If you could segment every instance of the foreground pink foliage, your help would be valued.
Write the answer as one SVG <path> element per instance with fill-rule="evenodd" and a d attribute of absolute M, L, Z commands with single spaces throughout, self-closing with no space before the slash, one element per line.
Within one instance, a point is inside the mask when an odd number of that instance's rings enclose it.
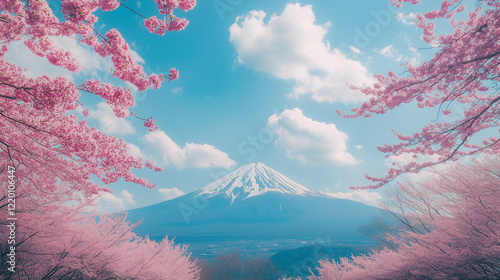
<path fill-rule="evenodd" d="M 0 274 L 11 279 L 168 279 L 198 279 L 198 270 L 195 262 L 189 260 L 189 255 L 185 253 L 186 248 L 176 246 L 165 238 L 163 242 L 159 243 L 139 237 L 132 232 L 134 227 L 125 222 L 126 215 L 100 215 L 97 222 L 95 217 L 81 213 L 82 207 L 61 207 L 60 202 L 48 202 L 28 211 L 23 206 L 23 212 L 16 215 L 20 225 L 16 231 L 16 252 L 17 260 L 15 273 L 9 273 L 3 265 Z M 9 250 L 5 230 L 0 237 L 1 246 L 0 250 L 2 263 L 6 263 Z M 1 210 L 2 228 L 7 226 L 3 224 L 7 218 L 5 206 Z M 17 202 L 35 206 L 26 199 L 18 199 Z M 6 200 L 4 196 L 2 203 Z"/>
<path fill-rule="evenodd" d="M 138 90 L 158 89 L 164 80 L 163 75 L 147 74 L 134 59 L 130 48 L 118 30 L 112 29 L 104 34 L 97 33 L 94 26 L 98 19 L 95 14 L 96 10 L 110 11 L 126 5 L 114 0 L 66 0 L 61 2 L 5 0 L 0 2 L 0 173 L 1 179 L 0 210 L 0 258 L 2 262 L 0 278 L 19 279 L 196 279 L 198 271 L 183 248 L 177 247 L 167 240 L 159 244 L 132 234 L 133 226 L 124 221 L 124 216 L 101 216 L 97 217 L 88 208 L 103 191 L 110 191 L 90 180 L 94 176 L 106 184 L 123 180 L 151 188 L 155 186 L 134 174 L 133 169 L 148 168 L 157 171 L 162 170 L 149 162 L 145 165 L 142 159 L 130 156 L 124 141 L 105 134 L 69 113 L 82 105 L 79 94 L 92 94 L 103 98 L 111 107 L 117 116 L 122 118 L 134 114 L 128 110 L 136 103 L 130 89 L 90 79 L 78 85 L 62 76 L 54 77 L 44 76 L 33 78 L 26 75 L 26 70 L 3 59 L 14 41 L 21 41 L 36 55 L 47 59 L 52 64 L 77 73 L 81 68 L 77 60 L 68 52 L 57 47 L 53 41 L 53 37 L 67 37 L 91 48 L 103 58 L 109 57 L 114 65 L 113 76 L 134 85 Z M 7 221 L 7 187 L 4 183 L 15 167 L 16 205 L 15 215 L 18 220 L 16 231 L 16 273 L 6 270 L 9 229 L 4 225 Z M 169 15 L 164 21 L 169 30 L 182 30 L 188 21 L 174 17 L 174 9 L 190 10 L 196 5 L 194 0 L 168 0 L 158 2 L 160 14 Z M 169 82 L 179 77 L 174 67 L 167 75 Z M 150 117 L 144 124 L 150 129 L 157 129 Z M 52 7 L 59 4 L 63 14 L 55 15 Z M 88 117 L 88 110 L 84 108 L 83 115 Z"/>
<path fill-rule="evenodd" d="M 468 166 L 459 165 L 444 172 L 435 172 L 434 177 L 417 186 L 410 183 L 400 185 L 401 193 L 394 195 L 395 205 L 398 211 L 393 213 L 403 227 L 400 231 L 388 232 L 384 239 L 390 247 L 367 256 L 356 257 L 352 259 L 343 259 L 340 263 L 322 262 L 319 271 L 320 277 L 312 276 L 310 280 L 357 279 L 498 279 L 500 275 L 500 207 L 499 203 L 500 193 L 500 159 L 494 158 L 490 161 L 478 162 Z"/>
<path fill-rule="evenodd" d="M 374 183 L 362 188 L 377 188 L 389 182 L 401 174 L 409 172 L 417 172 L 424 168 L 476 153 L 497 154 L 500 150 L 500 137 L 491 137 L 477 136 L 481 132 L 488 131 L 487 134 L 499 135 L 498 124 L 500 113 L 500 97 L 498 87 L 500 79 L 500 1 L 479 0 L 477 8 L 469 12 L 468 19 L 464 21 L 457 21 L 454 17 L 456 13 L 464 11 L 465 7 L 457 0 L 444 0 L 440 10 L 427 12 L 423 15 L 419 14 L 416 19 L 416 25 L 423 30 L 423 40 L 434 46 L 438 46 L 438 50 L 432 59 L 417 66 L 406 63 L 408 74 L 401 76 L 389 71 L 387 76 L 376 74 L 377 82 L 373 87 L 351 87 L 371 96 L 370 100 L 358 108 L 352 109 L 354 115 L 345 115 L 338 113 L 346 118 L 369 117 L 373 114 L 382 114 L 401 105 L 415 101 L 420 108 L 439 106 L 440 113 L 447 115 L 453 112 L 447 108 L 452 104 L 462 104 L 465 109 L 457 113 L 462 116 L 453 122 L 437 122 L 426 125 L 421 131 L 408 136 L 395 133 L 401 143 L 394 145 L 386 145 L 378 148 L 382 152 L 396 156 L 408 153 L 415 155 L 423 160 L 395 166 L 382 178 L 366 177 Z M 449 19 L 455 31 L 450 34 L 439 35 L 435 33 L 435 19 Z M 406 1 L 416 5 L 419 0 L 392 0 L 393 5 L 400 6 Z M 483 137 L 482 141 L 470 141 L 473 136 Z M 437 156 L 436 160 L 424 160 L 430 156 Z"/>

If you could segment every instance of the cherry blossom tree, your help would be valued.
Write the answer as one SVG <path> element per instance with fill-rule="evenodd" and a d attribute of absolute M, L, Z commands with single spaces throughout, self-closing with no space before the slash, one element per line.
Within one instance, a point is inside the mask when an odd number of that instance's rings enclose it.
<path fill-rule="evenodd" d="M 134 98 L 130 89 L 90 79 L 78 86 L 61 75 L 55 78 L 47 76 L 32 78 L 25 75 L 24 69 L 3 59 L 13 41 L 22 41 L 34 54 L 46 58 L 51 63 L 77 73 L 82 68 L 70 52 L 57 48 L 51 37 L 63 37 L 76 38 L 82 44 L 90 45 L 102 58 L 110 56 L 114 66 L 113 76 L 136 86 L 141 91 L 150 88 L 159 88 L 164 78 L 163 75 L 152 74 L 147 76 L 142 67 L 136 63 L 128 45 L 117 30 L 113 28 L 103 36 L 93 28 L 98 19 L 93 13 L 99 8 L 104 11 L 113 10 L 124 4 L 114 1 L 62 1 L 61 6 L 65 21 L 60 22 L 46 1 L 11 1 L 0 2 L 0 32 L 1 36 L 0 61 L 0 85 L 1 93 L 0 116 L 2 120 L 0 141 L 3 155 L 16 166 L 25 159 L 27 167 L 37 165 L 49 172 L 58 172 L 58 178 L 65 182 L 73 182 L 72 186 L 91 195 L 99 190 L 88 179 L 90 174 L 96 175 L 105 183 L 115 182 L 119 178 L 153 188 L 153 185 L 129 172 L 131 168 L 143 168 L 142 161 L 129 156 L 123 141 L 108 136 L 88 126 L 86 122 L 79 120 L 73 115 L 67 113 L 82 105 L 79 100 L 81 92 L 97 95 L 103 98 L 111 106 L 118 117 L 126 117 L 130 107 L 134 105 Z M 161 21 L 156 16 L 143 20 L 149 31 L 160 34 L 165 34 L 163 29 L 174 30 L 181 30 L 186 26 L 188 21 L 174 16 L 173 12 L 176 7 L 186 10 L 192 9 L 196 2 L 192 0 L 183 1 L 157 1 L 159 12 L 169 17 Z M 179 73 L 173 67 L 168 76 L 169 80 L 176 79 Z M 144 124 L 151 129 L 155 128 L 154 121 L 148 119 Z M 72 170 L 70 175 L 66 170 Z"/>
<path fill-rule="evenodd" d="M 394 218 L 402 225 L 399 229 L 388 232 L 385 237 L 386 243 L 393 244 L 380 251 L 351 259 L 343 258 L 340 263 L 323 261 L 319 269 L 319 276 L 311 276 L 310 280 L 327 279 L 498 279 L 500 275 L 500 209 L 498 205 L 500 194 L 500 160 L 496 157 L 469 165 L 458 164 L 445 171 L 432 171 L 435 173 L 430 179 L 417 185 L 408 182 L 400 185 L 400 190 L 392 196 L 394 204 L 391 208 Z"/>
<path fill-rule="evenodd" d="M 89 125 L 86 121 L 71 113 L 79 107 L 83 107 L 83 115 L 88 116 L 88 111 L 80 100 L 82 94 L 97 95 L 110 105 L 117 117 L 123 118 L 133 114 L 134 96 L 129 88 L 117 86 L 90 78 L 78 84 L 62 76 L 29 77 L 25 69 L 5 60 L 5 55 L 16 41 L 22 42 L 31 52 L 57 66 L 78 74 L 82 67 L 69 51 L 57 47 L 53 38 L 68 38 L 89 47 L 104 59 L 109 57 L 113 64 L 113 76 L 136 87 L 140 91 L 159 88 L 165 78 L 170 81 L 178 78 L 179 72 L 173 67 L 167 75 L 148 74 L 134 60 L 131 49 L 118 30 L 112 29 L 102 35 L 94 27 L 98 20 L 97 11 L 107 12 L 122 7 L 142 16 L 121 2 L 113 0 L 65 0 L 58 2 L 39 0 L 6 0 L 0 2 L 0 174 L 6 178 L 2 179 L 1 222 L 5 224 L 8 204 L 6 180 L 9 174 L 15 182 L 15 213 L 17 220 L 15 245 L 17 266 L 14 274 L 5 269 L 6 262 L 2 262 L 2 277 L 16 279 L 69 279 L 73 277 L 84 279 L 196 279 L 197 271 L 183 248 L 177 247 L 167 240 L 159 244 L 132 234 L 133 225 L 126 222 L 124 216 L 101 215 L 97 217 L 87 209 L 101 192 L 111 192 L 90 179 L 95 176 L 105 184 L 116 182 L 120 179 L 151 188 L 155 186 L 131 171 L 145 167 L 158 171 L 162 169 L 150 163 L 129 155 L 124 141 L 105 134 Z M 145 27 L 150 32 L 163 35 L 168 31 L 180 31 L 188 25 L 188 20 L 174 16 L 174 12 L 179 9 L 187 11 L 195 6 L 196 0 L 155 0 L 161 19 L 155 16 L 144 18 Z M 0 239 L 2 246 L 1 259 L 6 257 L 9 230 L 2 224 Z M 152 118 L 144 119 L 144 124 L 150 131 L 157 128 Z"/>
<path fill-rule="evenodd" d="M 33 200 L 25 196 L 15 200 L 19 204 L 24 204 L 23 211 L 17 213 L 17 226 L 15 240 L 15 250 L 11 250 L 8 240 L 9 235 L 2 231 L 0 253 L 1 264 L 9 264 L 11 252 L 15 251 L 15 272 L 8 271 L 9 266 L 2 265 L 0 272 L 4 279 L 198 279 L 199 270 L 194 261 L 190 260 L 185 247 L 176 246 L 166 238 L 159 243 L 138 236 L 132 232 L 134 225 L 130 225 L 126 220 L 126 214 L 102 215 L 97 217 L 87 214 L 82 214 L 91 201 L 73 206 L 61 206 L 62 200 L 45 201 L 41 205 L 39 200 Z M 4 229 L 8 213 L 6 205 L 2 205 L 0 215 L 2 219 L 0 223 Z M 74 200 L 74 197 L 67 197 L 68 201 Z M 50 194 L 45 197 L 53 198 Z M 2 203 L 6 200 L 4 196 Z"/>
<path fill-rule="evenodd" d="M 465 9 L 460 0 L 444 0 L 440 9 L 417 15 L 415 23 L 423 32 L 422 38 L 437 50 L 433 58 L 417 66 L 406 63 L 407 73 L 399 76 L 390 70 L 387 75 L 375 75 L 377 82 L 371 87 L 353 87 L 370 96 L 370 100 L 358 108 L 354 108 L 352 115 L 337 113 L 346 118 L 369 117 L 373 114 L 382 114 L 406 103 L 416 102 L 419 108 L 438 106 L 439 112 L 445 115 L 452 113 L 449 105 L 460 104 L 466 109 L 454 113 L 461 115 L 458 119 L 448 122 L 432 122 L 423 127 L 421 131 L 408 136 L 395 133 L 400 143 L 377 148 L 382 152 L 396 156 L 410 153 L 416 160 L 403 164 L 395 164 L 382 179 L 365 175 L 373 183 L 362 188 L 379 188 L 404 173 L 417 172 L 425 168 L 479 153 L 488 154 L 497 154 L 500 150 L 500 140 L 498 128 L 500 113 L 500 96 L 499 92 L 500 70 L 500 2 L 492 0 L 478 0 L 476 8 L 468 13 L 468 20 L 456 20 L 456 13 L 462 13 Z M 448 19 L 454 29 L 452 33 L 438 35 L 434 30 L 436 26 L 435 21 Z M 420 0 L 391 0 L 392 4 L 401 7 L 406 1 L 417 5 Z"/>

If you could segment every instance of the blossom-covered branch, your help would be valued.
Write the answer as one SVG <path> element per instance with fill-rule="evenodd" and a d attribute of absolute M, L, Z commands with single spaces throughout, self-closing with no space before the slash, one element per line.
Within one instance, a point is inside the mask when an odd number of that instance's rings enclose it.
<path fill-rule="evenodd" d="M 419 108 L 430 107 L 438 107 L 441 113 L 448 115 L 453 112 L 448 107 L 455 102 L 467 107 L 457 115 L 463 114 L 459 119 L 449 122 L 428 123 L 421 131 L 408 136 L 395 133 L 400 143 L 393 145 L 386 145 L 378 148 L 381 152 L 394 155 L 411 154 L 423 159 L 435 156 L 435 160 L 415 161 L 391 168 L 384 178 L 366 177 L 375 183 L 362 188 L 378 188 L 404 173 L 417 172 L 425 168 L 469 155 L 480 153 L 495 154 L 500 151 L 500 140 L 498 127 L 500 120 L 500 92 L 498 85 L 500 78 L 500 5 L 499 1 L 480 0 L 477 8 L 469 12 L 467 20 L 458 20 L 453 17 L 466 9 L 458 0 L 444 0 L 441 5 L 441 9 L 417 15 L 415 22 L 417 26 L 423 30 L 423 38 L 427 43 L 439 48 L 434 57 L 418 66 L 406 63 L 408 74 L 400 77 L 390 70 L 387 76 L 375 75 L 377 82 L 373 87 L 352 87 L 372 97 L 360 107 L 352 109 L 353 115 L 338 113 L 345 118 L 370 117 L 374 114 L 382 114 L 406 103 L 415 102 Z M 454 29 L 452 33 L 439 35 L 434 32 L 436 19 L 448 19 Z M 479 141 L 473 137 L 484 131 L 497 136 L 484 138 Z M 393 0 L 393 4 L 400 6 L 406 1 L 417 5 L 418 0 Z"/>

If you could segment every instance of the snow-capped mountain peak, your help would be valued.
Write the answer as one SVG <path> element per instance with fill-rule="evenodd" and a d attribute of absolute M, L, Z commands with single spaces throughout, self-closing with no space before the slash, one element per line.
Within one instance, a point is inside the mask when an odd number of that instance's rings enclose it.
<path fill-rule="evenodd" d="M 294 182 L 276 171 L 261 163 L 251 163 L 241 167 L 229 174 L 201 189 L 199 195 L 208 195 L 208 197 L 212 197 L 220 195 L 231 199 L 231 204 L 236 200 L 248 198 L 270 192 L 274 192 L 296 196 L 322 196 L 321 194 L 306 188 Z"/>

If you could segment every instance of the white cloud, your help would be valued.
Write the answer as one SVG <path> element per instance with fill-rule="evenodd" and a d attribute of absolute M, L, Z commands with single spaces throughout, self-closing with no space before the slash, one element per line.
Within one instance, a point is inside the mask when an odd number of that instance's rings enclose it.
<path fill-rule="evenodd" d="M 416 17 L 416 14 L 412 13 L 406 14 L 403 12 L 399 12 L 396 17 L 398 21 L 404 23 L 402 24 L 411 25 L 415 25 L 415 23 L 414 21 Z"/>
<path fill-rule="evenodd" d="M 354 54 L 363 54 L 363 52 L 357 48 L 351 45 L 349 47 Z"/>
<path fill-rule="evenodd" d="M 324 194 L 341 199 L 347 199 L 363 203 L 369 205 L 379 207 L 382 197 L 379 193 L 375 192 L 370 192 L 366 190 L 355 190 L 351 192 L 336 192 L 332 193 L 327 189 L 326 191 L 322 192 Z"/>
<path fill-rule="evenodd" d="M 151 158 L 158 161 L 163 165 L 168 166 L 172 165 L 181 168 L 191 167 L 198 168 L 203 168 L 218 167 L 229 168 L 235 163 L 227 154 L 208 144 L 186 143 L 184 147 L 180 147 L 168 136 L 164 132 L 159 130 L 159 131 L 150 132 L 145 136 L 140 139 L 146 144 L 152 155 Z"/>
<path fill-rule="evenodd" d="M 80 43 L 74 38 L 55 36 L 51 36 L 50 38 L 56 47 L 69 52 L 73 58 L 77 60 L 81 67 L 80 73 L 102 80 L 110 75 L 110 71 L 114 67 L 110 57 L 103 58 L 93 50 L 90 46 Z M 5 57 L 6 60 L 27 69 L 26 75 L 30 77 L 37 77 L 45 75 L 55 77 L 60 75 L 64 76 L 70 81 L 74 81 L 77 74 L 71 72 L 63 68 L 53 65 L 45 58 L 40 57 L 34 54 L 26 47 L 22 41 L 17 41 L 9 44 L 9 51 Z M 133 56 L 137 63 L 144 63 L 144 59 L 135 51 L 131 50 Z M 104 24 L 99 28 L 105 28 Z"/>
<path fill-rule="evenodd" d="M 134 59 L 136 63 L 140 64 L 144 64 L 145 62 L 143 58 L 135 51 L 131 49 L 130 49 L 132 56 Z"/>
<path fill-rule="evenodd" d="M 132 195 L 125 189 L 116 195 L 111 193 L 106 192 L 102 192 L 98 195 L 94 206 L 90 206 L 85 210 L 89 212 L 96 211 L 99 213 L 109 212 L 118 212 L 126 210 L 126 204 L 134 204 L 136 203 Z"/>
<path fill-rule="evenodd" d="M 181 94 L 183 90 L 181 87 L 176 87 L 174 88 L 170 91 L 174 94 Z"/>
<path fill-rule="evenodd" d="M 97 211 L 101 213 L 106 212 L 113 212 L 124 211 L 125 209 L 125 205 L 124 201 L 120 198 L 110 193 L 104 192 L 99 195 L 99 196 L 97 200 L 97 206 L 95 207 Z"/>
<path fill-rule="evenodd" d="M 312 99 L 318 102 L 354 102 L 366 100 L 367 96 L 357 91 L 350 90 L 346 83 L 355 85 L 372 84 L 373 80 L 368 74 L 367 69 L 358 61 L 348 59 L 339 49 L 332 49 L 329 43 L 324 38 L 331 23 L 317 26 L 315 16 L 311 5 L 302 6 L 298 4 L 287 4 L 281 16 L 274 14 L 265 24 L 266 13 L 262 11 L 251 11 L 245 16 L 240 16 L 230 28 L 230 41 L 235 45 L 239 62 L 256 71 L 264 72 L 280 79 L 293 80 L 296 84 L 289 96 L 296 98 L 302 95 L 310 95 Z"/>
<path fill-rule="evenodd" d="M 362 149 L 362 145 L 357 145 L 354 147 L 358 150 L 361 150 Z"/>
<path fill-rule="evenodd" d="M 349 137 L 346 133 L 339 131 L 333 123 L 317 122 L 303 115 L 302 111 L 297 108 L 283 111 L 280 115 L 275 114 L 269 117 L 267 125 L 276 134 L 277 138 L 274 144 L 279 147 L 285 150 L 288 157 L 297 160 L 303 164 L 324 164 L 353 165 L 359 163 L 347 150 L 346 143 Z"/>
<path fill-rule="evenodd" d="M 406 36 L 405 37 L 405 41 L 407 41 L 408 51 L 412 54 L 409 56 L 405 56 L 399 53 L 397 49 L 395 49 L 393 45 L 389 45 L 379 51 L 380 54 L 386 57 L 391 58 L 400 63 L 406 61 L 408 61 L 410 64 L 415 65 L 421 61 L 421 55 L 419 51 L 411 45 L 410 39 Z"/>
<path fill-rule="evenodd" d="M 84 45 L 80 43 L 75 39 L 70 38 L 66 37 L 50 37 L 56 46 L 60 48 L 70 52 L 75 59 L 80 63 L 81 67 L 81 72 L 86 73 L 90 73 L 96 70 L 108 70 L 112 68 L 112 63 L 110 59 L 104 59 L 93 50 L 90 46 Z"/>
<path fill-rule="evenodd" d="M 124 135 L 131 134 L 135 134 L 135 130 L 131 123 L 126 119 L 117 117 L 109 105 L 104 102 L 102 102 L 97 105 L 97 110 L 89 110 L 89 117 L 98 121 L 100 130 L 107 134 Z"/>
<path fill-rule="evenodd" d="M 125 202 L 129 204 L 134 204 L 136 203 L 134 199 L 132 194 L 130 193 L 125 189 L 120 192 L 120 198 Z"/>
<path fill-rule="evenodd" d="M 378 52 L 382 55 L 389 58 L 392 58 L 398 62 L 402 62 L 401 61 L 403 58 L 403 56 L 399 54 L 397 50 L 391 45 L 389 45 L 387 46 Z"/>
<path fill-rule="evenodd" d="M 49 76 L 54 77 L 61 75 L 66 77 L 69 81 L 73 81 L 73 73 L 63 68 L 50 64 L 47 59 L 40 57 L 34 54 L 20 41 L 16 41 L 9 44 L 9 52 L 5 56 L 5 60 L 27 69 L 26 76 L 33 78 L 45 75 Z"/>
<path fill-rule="evenodd" d="M 185 193 L 177 188 L 170 188 L 168 189 L 162 188 L 157 191 L 163 196 L 165 200 L 170 200 L 176 198 L 185 194 Z"/>
<path fill-rule="evenodd" d="M 34 78 L 46 75 L 52 77 L 63 76 L 69 81 L 73 82 L 81 74 L 101 80 L 112 75 L 108 72 L 114 67 L 110 57 L 103 58 L 99 55 L 89 46 L 79 43 L 76 39 L 65 37 L 50 37 L 55 46 L 71 53 L 71 56 L 77 60 L 81 67 L 80 73 L 74 73 L 66 69 L 51 64 L 46 58 L 40 57 L 32 53 L 25 45 L 22 41 L 13 42 L 9 44 L 9 51 L 5 56 L 6 61 L 8 61 L 26 69 L 25 75 L 29 77 Z"/>
<path fill-rule="evenodd" d="M 412 55 L 412 57 L 410 57 L 404 58 L 413 65 L 415 65 L 421 61 L 422 57 L 421 53 L 414 47 L 412 45 L 410 39 L 406 34 L 404 37 L 407 42 L 408 48 L 408 49 Z"/>
<path fill-rule="evenodd" d="M 143 156 L 140 149 L 135 145 L 130 143 L 126 143 L 128 151 L 128 154 L 134 157 L 140 157 L 142 158 Z"/>

